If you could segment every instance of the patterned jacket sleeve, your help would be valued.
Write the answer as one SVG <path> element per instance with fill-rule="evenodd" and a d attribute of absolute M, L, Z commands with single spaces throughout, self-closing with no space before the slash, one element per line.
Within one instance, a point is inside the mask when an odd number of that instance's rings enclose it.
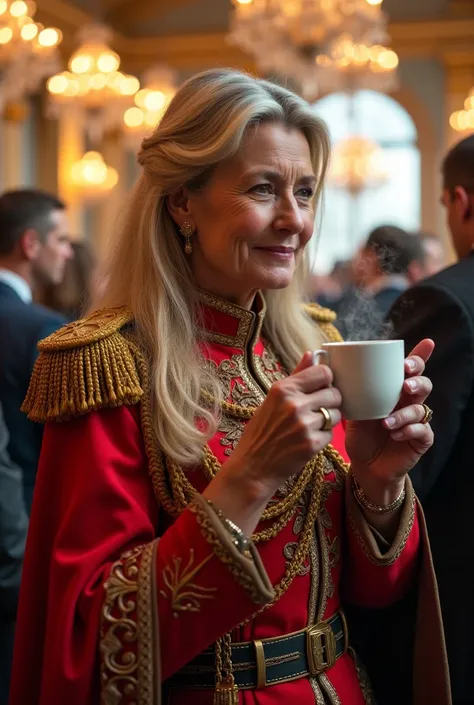
<path fill-rule="evenodd" d="M 200 498 L 158 537 L 161 519 L 150 480 L 137 407 L 123 407 L 91 413 L 67 423 L 47 425 L 34 501 L 21 596 L 12 689 L 11 705 L 82 705 L 86 703 L 141 703 L 155 705 L 159 700 L 159 683 L 272 598 L 273 590 L 257 554 L 253 547 L 249 558 L 239 553 L 206 504 Z M 24 663 L 29 663 L 28 679 L 24 677 Z"/>

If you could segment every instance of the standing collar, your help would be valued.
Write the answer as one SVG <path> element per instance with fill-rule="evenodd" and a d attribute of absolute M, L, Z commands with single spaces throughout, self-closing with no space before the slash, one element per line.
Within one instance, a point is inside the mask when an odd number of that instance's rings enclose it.
<path fill-rule="evenodd" d="M 21 276 L 10 270 L 4 268 L 0 268 L 0 281 L 10 287 L 24 303 L 28 304 L 32 302 L 32 292 L 30 287 L 26 281 Z"/>
<path fill-rule="evenodd" d="M 259 291 L 254 300 L 253 310 L 248 310 L 200 289 L 199 294 L 201 305 L 199 325 L 199 335 L 205 340 L 230 347 L 243 349 L 252 341 L 257 341 L 260 335 L 266 311 L 266 304 L 263 296 Z"/>

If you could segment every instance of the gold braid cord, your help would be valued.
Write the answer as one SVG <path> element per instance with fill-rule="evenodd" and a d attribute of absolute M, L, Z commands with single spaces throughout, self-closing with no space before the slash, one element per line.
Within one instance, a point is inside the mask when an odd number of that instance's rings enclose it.
<path fill-rule="evenodd" d="M 97 409 L 137 403 L 143 394 L 136 362 L 128 341 L 121 335 L 120 330 L 132 320 L 132 314 L 125 306 L 113 309 L 100 310 L 77 322 L 67 325 L 39 343 L 40 354 L 35 365 L 27 395 L 22 408 L 31 420 L 40 422 L 65 420 Z"/>

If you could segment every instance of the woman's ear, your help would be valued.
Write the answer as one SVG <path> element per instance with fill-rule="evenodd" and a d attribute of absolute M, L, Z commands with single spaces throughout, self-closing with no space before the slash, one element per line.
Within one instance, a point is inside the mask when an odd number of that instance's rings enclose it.
<path fill-rule="evenodd" d="M 195 223 L 190 209 L 189 200 L 187 189 L 184 187 L 178 191 L 166 197 L 166 205 L 171 216 L 178 228 L 181 228 L 185 222 L 189 223 L 195 228 Z"/>

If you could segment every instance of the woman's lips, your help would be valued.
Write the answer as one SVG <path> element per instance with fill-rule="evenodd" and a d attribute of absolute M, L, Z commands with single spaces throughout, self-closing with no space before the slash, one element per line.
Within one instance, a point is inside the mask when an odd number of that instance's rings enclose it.
<path fill-rule="evenodd" d="M 256 249 L 278 259 L 287 260 L 291 259 L 294 255 L 295 249 L 291 247 L 279 246 L 269 246 L 267 247 L 258 247 L 254 249 Z"/>

